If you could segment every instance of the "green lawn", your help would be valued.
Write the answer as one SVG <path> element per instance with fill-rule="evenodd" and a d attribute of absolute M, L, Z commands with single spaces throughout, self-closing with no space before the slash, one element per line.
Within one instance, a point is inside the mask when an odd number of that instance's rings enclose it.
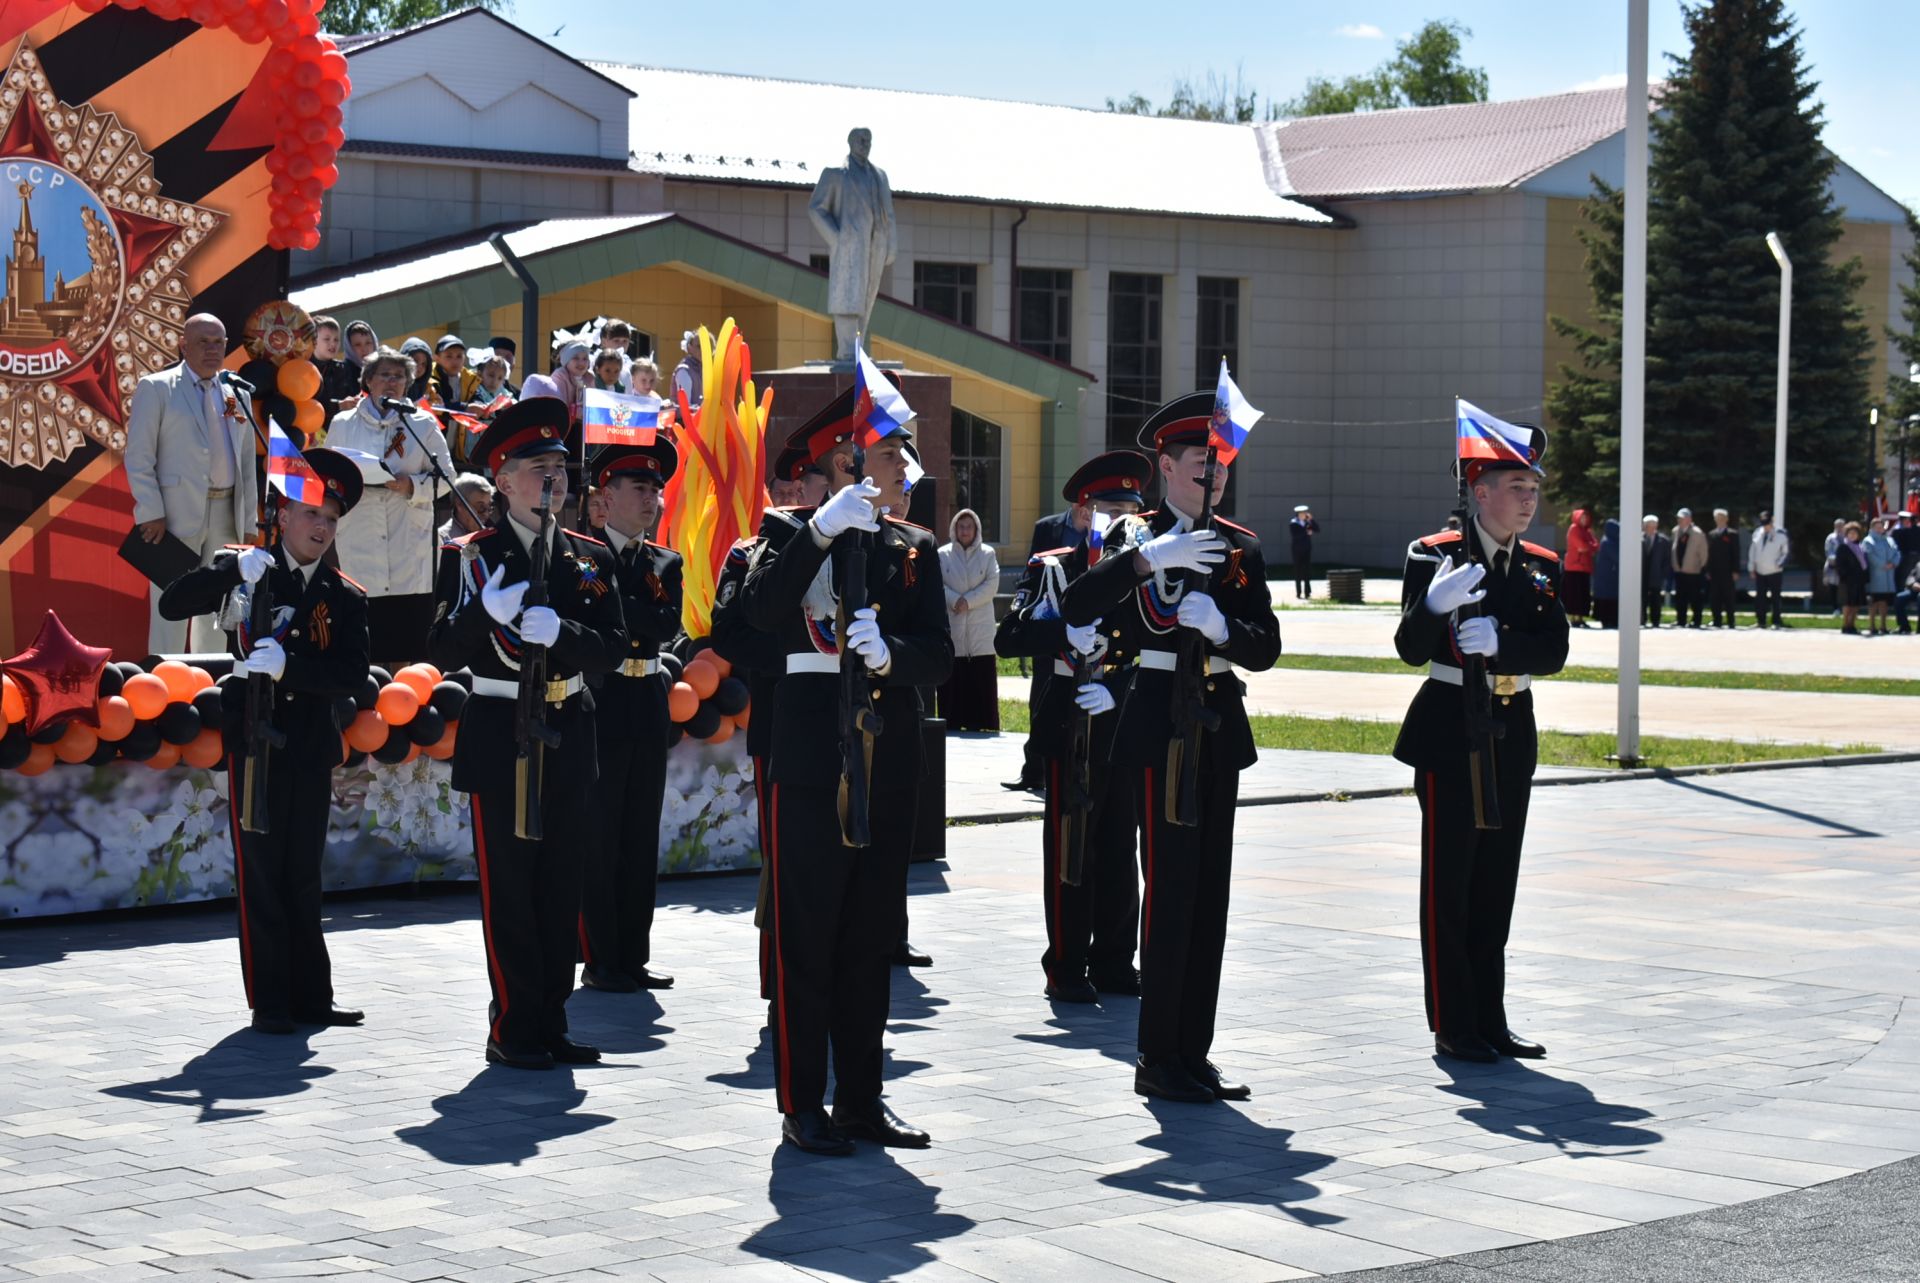
<path fill-rule="evenodd" d="M 1643 669 L 1642 685 L 1698 688 L 1876 695 L 1920 696 L 1920 679 L 1853 677 L 1816 674 Z M 1282 654 L 1275 667 L 1301 670 L 1404 674 L 1419 672 L 1395 658 L 1344 655 Z M 1612 684 L 1617 681 L 1617 669 L 1591 666 L 1570 666 L 1549 680 Z"/>
<path fill-rule="evenodd" d="M 1261 715 L 1250 718 L 1255 741 L 1261 748 L 1390 755 L 1399 729 L 1397 723 L 1345 718 L 1324 719 L 1285 715 Z M 1863 743 L 1839 747 L 1809 744 L 1778 744 L 1696 738 L 1642 737 L 1643 765 L 1665 767 L 1725 764 L 1879 752 L 1878 746 Z M 1540 734 L 1540 760 L 1543 765 L 1607 768 L 1616 764 L 1609 759 L 1618 744 L 1612 734 L 1578 734 L 1542 730 Z M 1002 734 L 1025 734 L 1030 724 L 1025 701 L 1000 700 Z"/>

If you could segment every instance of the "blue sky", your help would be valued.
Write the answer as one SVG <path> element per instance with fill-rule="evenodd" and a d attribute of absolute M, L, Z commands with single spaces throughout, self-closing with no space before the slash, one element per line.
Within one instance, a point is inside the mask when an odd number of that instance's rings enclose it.
<path fill-rule="evenodd" d="M 686 68 L 1098 107 L 1133 90 L 1164 102 L 1174 76 L 1240 71 L 1247 85 L 1277 99 L 1293 96 L 1311 74 L 1338 76 L 1369 69 L 1391 55 L 1395 40 L 1433 18 L 1450 17 L 1472 28 L 1466 59 L 1488 71 L 1494 99 L 1521 98 L 1625 76 L 1624 0 L 1600 0 L 1578 7 L 1535 0 L 1350 0 L 1341 4 L 1234 0 L 1185 7 L 1131 0 L 1063 3 L 1037 0 L 971 0 L 967 3 L 819 4 L 749 0 L 646 9 L 650 22 L 621 21 L 627 7 L 562 0 L 512 0 L 508 17 L 538 35 L 576 56 Z M 1920 204 L 1920 82 L 1904 74 L 1899 52 L 1914 31 L 1912 0 L 1805 0 L 1794 6 L 1827 115 L 1827 144 L 1892 196 Z M 1684 48 L 1678 0 L 1651 0 L 1651 73 L 1658 79 L 1667 63 L 1661 53 Z M 840 12 L 872 14 L 870 26 L 797 15 Z M 724 28 L 705 34 L 695 24 L 706 13 L 725 13 Z"/>

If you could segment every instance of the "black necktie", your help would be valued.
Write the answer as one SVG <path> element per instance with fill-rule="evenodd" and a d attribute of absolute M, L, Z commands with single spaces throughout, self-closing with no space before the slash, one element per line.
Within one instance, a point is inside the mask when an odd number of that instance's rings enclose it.
<path fill-rule="evenodd" d="M 1507 572 L 1508 554 L 1505 550 L 1498 550 L 1494 556 L 1494 573 L 1496 578 L 1504 578 Z"/>

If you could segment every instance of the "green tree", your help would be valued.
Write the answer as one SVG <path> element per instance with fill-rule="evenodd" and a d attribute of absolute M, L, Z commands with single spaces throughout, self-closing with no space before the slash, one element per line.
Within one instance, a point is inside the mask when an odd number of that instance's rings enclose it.
<path fill-rule="evenodd" d="M 398 29 L 468 8 L 481 8 L 500 13 L 506 6 L 506 0 L 329 0 L 321 14 L 324 29 L 334 35 L 361 34 Z"/>
<path fill-rule="evenodd" d="M 1106 109 L 1114 113 L 1231 123 L 1250 123 L 1258 117 L 1258 93 L 1247 88 L 1238 69 L 1231 80 L 1209 69 L 1203 84 L 1184 77 L 1174 79 L 1172 96 L 1166 106 L 1158 108 L 1145 96 L 1135 91 L 1122 99 L 1107 98 Z M 1266 118 L 1273 119 L 1274 113 L 1270 103 Z"/>
<path fill-rule="evenodd" d="M 1911 371 L 1920 365 L 1920 219 L 1911 208 L 1906 215 L 1908 232 L 1913 244 L 1904 256 L 1910 280 L 1901 286 L 1900 314 L 1905 330 L 1888 329 L 1888 336 L 1901 356 L 1898 367 L 1889 372 L 1887 406 L 1891 422 L 1884 431 L 1887 448 L 1910 467 L 1920 459 L 1920 384 L 1913 381 Z M 1902 476 L 1889 485 L 1889 499 L 1897 508 L 1904 503 L 1904 490 L 1910 483 Z"/>
<path fill-rule="evenodd" d="M 1646 510 L 1668 516 L 1679 506 L 1725 506 L 1750 518 L 1771 496 L 1779 275 L 1763 239 L 1777 230 L 1794 262 L 1795 282 L 1790 382 L 1789 526 L 1803 561 L 1818 546 L 1832 518 L 1857 506 L 1866 466 L 1866 416 L 1872 339 L 1855 298 L 1864 276 L 1858 260 L 1832 261 L 1844 224 L 1827 186 L 1836 161 L 1820 144 L 1822 116 L 1784 0 L 1719 0 L 1682 9 L 1691 48 L 1675 65 L 1652 128 L 1649 169 Z M 1617 194 L 1600 184 L 1586 206 L 1588 266 L 1596 322 L 1584 327 L 1557 317 L 1556 328 L 1573 339 L 1582 359 L 1549 393 L 1557 431 L 1555 491 L 1564 498 L 1587 497 L 1617 483 L 1620 269 Z"/>
<path fill-rule="evenodd" d="M 1301 96 L 1279 105 L 1277 116 L 1296 117 L 1486 101 L 1490 87 L 1485 69 L 1467 67 L 1462 63 L 1463 41 L 1472 35 L 1470 28 L 1451 20 L 1432 20 L 1397 45 L 1395 56 L 1368 73 L 1332 80 L 1322 77 L 1310 78 Z"/>

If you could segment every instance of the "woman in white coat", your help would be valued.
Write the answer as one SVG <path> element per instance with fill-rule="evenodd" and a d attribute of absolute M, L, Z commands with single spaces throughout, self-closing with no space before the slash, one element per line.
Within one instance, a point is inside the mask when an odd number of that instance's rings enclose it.
<path fill-rule="evenodd" d="M 328 446 L 360 451 L 381 461 L 392 477 L 382 485 L 369 478 L 362 502 L 340 521 L 335 544 L 341 571 L 359 584 L 367 593 L 371 657 L 386 667 L 423 659 L 433 610 L 433 582 L 437 553 L 433 506 L 437 483 L 429 453 L 447 477 L 453 476 L 453 463 L 443 432 L 428 414 L 382 410 L 381 399 L 400 397 L 410 373 L 409 362 L 398 352 L 382 346 L 361 367 L 361 386 L 367 394 L 353 410 L 336 415 L 328 428 Z"/>
<path fill-rule="evenodd" d="M 1000 731 L 997 693 L 997 659 L 994 647 L 995 624 L 993 604 L 1001 574 L 994 549 L 983 541 L 978 515 L 971 508 L 957 511 L 949 524 L 950 541 L 938 549 L 955 658 L 949 680 L 939 690 L 938 708 L 950 731 Z"/>

